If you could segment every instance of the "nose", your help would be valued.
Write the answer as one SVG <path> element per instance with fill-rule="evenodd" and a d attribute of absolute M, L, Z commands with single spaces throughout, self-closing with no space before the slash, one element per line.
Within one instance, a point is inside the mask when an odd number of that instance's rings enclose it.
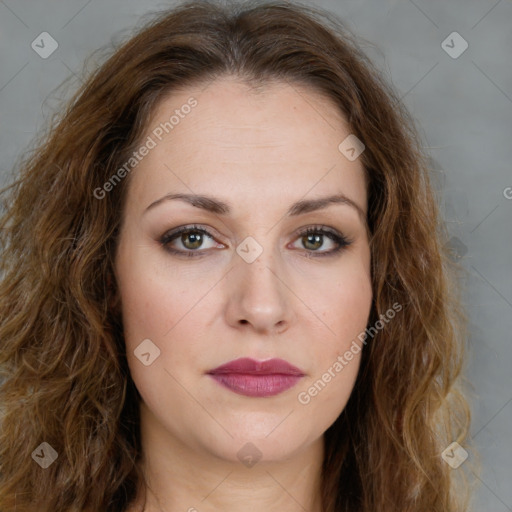
<path fill-rule="evenodd" d="M 251 330 L 260 334 L 269 335 L 282 333 L 290 327 L 293 318 L 291 299 L 293 295 L 287 284 L 281 268 L 275 264 L 275 259 L 265 251 L 254 261 L 250 263 L 240 259 L 232 270 L 226 277 L 228 282 L 226 316 L 227 323 L 236 329 Z"/>

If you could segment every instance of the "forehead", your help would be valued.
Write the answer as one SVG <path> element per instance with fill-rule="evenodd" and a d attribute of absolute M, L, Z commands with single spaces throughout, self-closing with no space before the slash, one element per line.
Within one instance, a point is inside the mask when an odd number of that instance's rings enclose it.
<path fill-rule="evenodd" d="M 243 202 L 252 194 L 264 192 L 268 200 L 282 202 L 286 191 L 296 199 L 307 194 L 342 192 L 356 200 L 365 210 L 366 196 L 364 170 L 360 160 L 350 161 L 340 153 L 338 146 L 350 133 L 350 128 L 337 106 L 330 100 L 309 87 L 283 82 L 272 82 L 256 89 L 231 78 L 223 78 L 213 82 L 172 92 L 159 102 L 147 127 L 143 140 L 153 139 L 154 146 L 138 165 L 135 173 L 131 176 L 133 191 L 141 201 L 148 202 L 157 195 L 173 191 L 204 193 L 214 190 L 221 195 L 236 196 Z"/>

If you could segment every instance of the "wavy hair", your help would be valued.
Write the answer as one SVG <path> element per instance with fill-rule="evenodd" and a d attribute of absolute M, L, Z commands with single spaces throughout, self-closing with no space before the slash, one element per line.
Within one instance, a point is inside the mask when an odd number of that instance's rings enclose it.
<path fill-rule="evenodd" d="M 86 79 L 37 144 L 37 148 L 20 162 L 16 179 L 2 191 L 0 314 L 0 510 L 4 512 L 125 511 L 143 482 L 138 407 L 140 397 L 131 378 L 125 356 L 122 318 L 114 298 L 116 291 L 113 264 L 129 176 L 100 199 L 93 193 L 110 179 L 139 145 L 155 106 L 170 91 L 230 75 L 257 87 L 274 80 L 308 86 L 330 98 L 347 120 L 351 130 L 367 147 L 360 157 L 367 177 L 373 301 L 368 325 L 373 325 L 394 303 L 403 308 L 364 348 L 358 378 L 347 406 L 325 434 L 325 457 L 322 473 L 322 496 L 324 512 L 457 512 L 465 509 L 464 494 L 455 491 L 454 471 L 441 459 L 442 450 L 453 441 L 464 442 L 471 416 L 459 383 L 465 360 L 466 321 L 455 272 L 446 247 L 446 234 L 430 180 L 428 158 L 423 151 L 414 121 L 391 86 L 362 50 L 359 42 L 340 19 L 319 9 L 285 1 L 226 5 L 196 0 L 158 13 L 115 49 Z M 30 456 L 43 441 L 49 443 L 59 455 L 56 462 L 43 470 Z"/>

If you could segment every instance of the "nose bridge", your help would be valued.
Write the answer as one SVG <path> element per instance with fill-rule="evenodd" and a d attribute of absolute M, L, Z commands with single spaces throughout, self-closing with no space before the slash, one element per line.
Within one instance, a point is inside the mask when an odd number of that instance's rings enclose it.
<path fill-rule="evenodd" d="M 231 323 L 250 323 L 256 330 L 271 331 L 289 320 L 289 293 L 284 283 L 282 272 L 282 266 L 279 259 L 276 255 L 278 250 L 271 241 L 273 235 L 267 234 L 266 236 L 260 235 L 257 242 L 256 238 L 248 237 L 237 247 L 237 251 L 239 260 L 231 276 L 233 287 L 230 294 L 230 305 L 228 309 Z"/>
<path fill-rule="evenodd" d="M 280 265 L 275 256 L 275 250 L 269 243 L 260 245 L 261 249 L 255 248 L 255 242 L 246 241 L 243 246 L 238 248 L 237 252 L 249 249 L 255 257 L 255 259 L 242 257 L 238 265 L 238 277 L 241 281 L 239 285 L 243 287 L 244 296 L 257 296 L 262 295 L 270 301 L 282 295 L 283 291 L 282 289 L 283 284 L 279 278 Z M 267 242 L 271 237 L 267 235 Z"/>

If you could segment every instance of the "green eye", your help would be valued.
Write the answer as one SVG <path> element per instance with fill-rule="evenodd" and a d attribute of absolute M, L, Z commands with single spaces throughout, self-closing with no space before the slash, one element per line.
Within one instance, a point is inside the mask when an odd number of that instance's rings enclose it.
<path fill-rule="evenodd" d="M 213 248 L 214 244 L 209 247 L 203 247 L 206 237 L 214 242 L 214 238 L 210 232 L 200 226 L 194 225 L 189 226 L 183 226 L 162 236 L 160 242 L 166 251 L 178 256 L 195 257 L 203 256 L 207 250 Z M 314 226 L 302 231 L 297 235 L 301 242 L 302 246 L 308 253 L 308 257 L 327 256 L 335 254 L 339 252 L 352 243 L 352 241 L 333 229 L 322 226 Z M 319 249 L 324 245 L 326 238 L 335 245 L 333 249 L 320 251 Z M 181 244 L 182 248 L 178 248 L 171 246 L 177 241 Z"/>

